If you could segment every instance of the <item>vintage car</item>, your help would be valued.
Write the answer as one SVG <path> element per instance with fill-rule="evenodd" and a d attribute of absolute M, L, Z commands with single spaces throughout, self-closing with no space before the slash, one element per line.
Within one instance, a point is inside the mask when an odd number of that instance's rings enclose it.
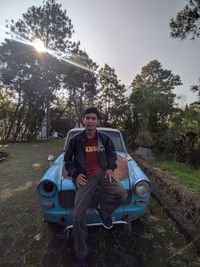
<path fill-rule="evenodd" d="M 72 212 L 75 194 L 75 185 L 73 180 L 67 174 L 63 166 L 64 153 L 69 143 L 70 138 L 81 131 L 83 131 L 83 128 L 74 128 L 68 132 L 65 142 L 63 150 L 60 156 L 53 162 L 53 156 L 49 155 L 50 167 L 45 173 L 38 184 L 39 201 L 41 206 L 44 218 L 49 224 L 63 224 L 66 226 L 65 231 L 68 235 L 68 230 L 72 229 Z M 109 128 L 99 128 L 97 129 L 109 135 L 114 143 L 117 155 L 117 169 L 115 170 L 115 174 L 119 179 L 121 183 L 128 193 L 126 204 L 116 209 L 112 215 L 113 223 L 116 224 L 124 224 L 130 226 L 130 222 L 143 216 L 148 206 L 151 190 L 151 184 L 148 178 L 134 160 L 128 153 L 121 133 L 118 130 Z M 94 196 L 87 211 L 86 216 L 87 224 L 88 226 L 101 225 L 101 220 L 95 208 L 97 204 Z"/>

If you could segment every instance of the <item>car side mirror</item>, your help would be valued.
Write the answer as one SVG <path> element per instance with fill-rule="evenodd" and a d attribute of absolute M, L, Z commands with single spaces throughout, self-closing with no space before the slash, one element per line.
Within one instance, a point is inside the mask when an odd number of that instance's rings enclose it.
<path fill-rule="evenodd" d="M 49 163 L 50 161 L 50 165 L 52 165 L 52 161 L 54 160 L 54 155 L 49 155 L 48 158 Z"/>

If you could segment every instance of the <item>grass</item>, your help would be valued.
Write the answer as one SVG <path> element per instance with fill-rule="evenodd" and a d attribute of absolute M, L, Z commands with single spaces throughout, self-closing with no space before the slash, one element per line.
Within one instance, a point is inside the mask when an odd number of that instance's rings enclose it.
<path fill-rule="evenodd" d="M 52 140 L 43 142 L 8 144 L 0 146 L 0 150 L 9 153 L 9 157 L 4 161 L 0 163 L 0 267 L 16 267 L 20 266 L 29 267 L 75 267 L 74 263 L 75 259 L 72 239 L 67 242 L 64 238 L 63 233 L 57 235 L 49 230 L 47 224 L 42 222 L 42 215 L 40 207 L 38 203 L 37 184 L 40 178 L 49 165 L 47 158 L 49 154 L 53 154 L 56 158 L 62 151 L 64 140 Z M 106 267 L 136 267 L 140 266 L 151 267 L 158 267 L 162 266 L 173 267 L 178 266 L 185 267 L 190 265 L 195 267 L 200 266 L 200 260 L 191 246 L 181 254 L 176 253 L 188 244 L 187 243 L 176 227 L 166 216 L 158 205 L 155 200 L 151 199 L 149 211 L 139 224 L 137 221 L 133 226 L 132 232 L 127 236 L 122 226 L 116 226 L 110 231 L 106 231 L 101 228 L 97 228 L 89 230 L 89 236 L 88 240 L 91 266 Z M 163 263 L 164 259 L 170 259 Z M 169 258 L 173 255 L 176 255 L 171 259 Z"/>
<path fill-rule="evenodd" d="M 167 171 L 168 173 L 173 175 L 177 177 L 181 183 L 187 186 L 193 190 L 195 192 L 200 192 L 200 169 L 198 170 L 193 168 L 189 165 L 185 163 L 182 163 L 174 161 L 169 161 L 158 158 L 157 158 L 153 161 L 153 165 L 154 165 L 164 171 Z"/>
<path fill-rule="evenodd" d="M 59 155 L 63 148 L 64 140 L 51 140 L 49 141 L 38 142 L 30 143 L 19 143 L 3 145 L 0 145 L 0 151 L 9 153 L 8 158 L 0 164 L 0 184 L 1 182 L 0 191 L 0 201 L 5 200 L 18 193 L 18 192 L 25 191 L 35 186 L 44 172 L 49 166 L 48 155 L 54 155 L 55 158 Z"/>

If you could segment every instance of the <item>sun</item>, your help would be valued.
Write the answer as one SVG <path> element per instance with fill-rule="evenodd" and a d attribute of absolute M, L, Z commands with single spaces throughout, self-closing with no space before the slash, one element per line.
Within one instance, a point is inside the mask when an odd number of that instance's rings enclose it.
<path fill-rule="evenodd" d="M 35 49 L 40 53 L 45 53 L 47 51 L 45 47 L 43 42 L 42 41 L 38 39 L 34 39 L 32 43 Z"/>

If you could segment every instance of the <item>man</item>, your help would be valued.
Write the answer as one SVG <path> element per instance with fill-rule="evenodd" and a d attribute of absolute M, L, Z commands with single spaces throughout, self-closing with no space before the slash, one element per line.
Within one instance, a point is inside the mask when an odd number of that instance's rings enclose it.
<path fill-rule="evenodd" d="M 85 128 L 85 130 L 75 135 L 70 141 L 64 157 L 65 167 L 71 177 L 73 177 L 77 186 L 77 190 L 76 192 L 73 213 L 73 230 L 74 246 L 77 259 L 77 267 L 84 267 L 88 266 L 87 261 L 87 228 L 85 220 L 85 214 L 97 187 L 101 189 L 104 193 L 102 197 L 99 192 L 98 199 L 98 205 L 97 210 L 102 221 L 103 226 L 108 229 L 113 228 L 111 215 L 114 210 L 126 201 L 127 194 L 115 175 L 114 170 L 117 167 L 116 162 L 117 159 L 113 143 L 109 136 L 104 133 L 97 130 L 96 128 L 99 123 L 100 116 L 97 108 L 91 107 L 84 112 L 83 121 Z"/>

